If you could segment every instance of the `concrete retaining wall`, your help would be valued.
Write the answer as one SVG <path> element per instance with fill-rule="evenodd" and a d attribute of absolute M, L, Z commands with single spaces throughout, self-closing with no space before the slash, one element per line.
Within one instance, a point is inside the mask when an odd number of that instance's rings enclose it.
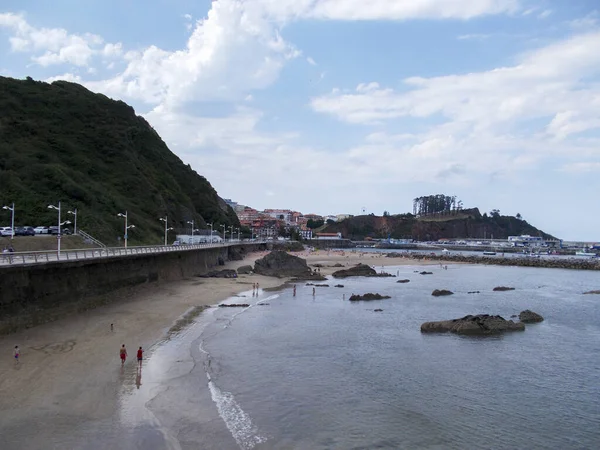
<path fill-rule="evenodd" d="M 256 249 L 254 245 L 240 246 L 138 255 L 68 262 L 40 264 L 36 265 L 3 267 L 0 271 L 0 335 L 54 320 L 64 315 L 89 309 L 114 301 L 118 296 L 110 294 L 147 283 L 179 280 L 207 272 L 227 260 L 240 260 L 248 252 Z"/>

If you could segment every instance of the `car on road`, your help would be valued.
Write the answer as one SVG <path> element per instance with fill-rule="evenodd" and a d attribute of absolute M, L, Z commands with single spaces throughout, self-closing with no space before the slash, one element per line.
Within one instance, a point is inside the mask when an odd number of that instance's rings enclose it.
<path fill-rule="evenodd" d="M 59 227 L 57 226 L 50 226 L 49 229 L 50 234 L 54 235 L 58 235 L 59 233 Z M 70 229 L 68 228 L 63 228 L 60 234 L 65 235 L 71 235 L 72 233 Z"/>
<path fill-rule="evenodd" d="M 35 234 L 34 228 L 29 226 L 25 226 L 21 227 L 16 227 L 15 230 L 15 236 L 34 236 Z"/>
<path fill-rule="evenodd" d="M 13 231 L 11 227 L 0 227 L 0 236 L 13 236 Z"/>
<path fill-rule="evenodd" d="M 35 234 L 50 234 L 49 227 L 45 226 L 39 226 L 34 229 Z"/>

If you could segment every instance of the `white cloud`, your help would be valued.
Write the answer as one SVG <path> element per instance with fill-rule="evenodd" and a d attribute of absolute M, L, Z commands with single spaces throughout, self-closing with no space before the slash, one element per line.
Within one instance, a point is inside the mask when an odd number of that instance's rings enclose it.
<path fill-rule="evenodd" d="M 317 64 L 313 58 L 309 57 L 306 58 L 308 59 L 306 59 L 309 64 L 313 66 L 316 66 Z"/>
<path fill-rule="evenodd" d="M 593 11 L 584 17 L 567 22 L 569 26 L 578 31 L 594 28 L 598 26 L 599 20 L 599 16 L 598 11 Z"/>
<path fill-rule="evenodd" d="M 562 169 L 567 172 L 577 173 L 600 172 L 600 162 L 580 162 L 567 164 Z"/>
<path fill-rule="evenodd" d="M 104 40 L 100 36 L 89 33 L 80 35 L 72 34 L 61 28 L 36 28 L 27 23 L 23 16 L 10 13 L 1 13 L 0 18 L 0 26 L 11 30 L 13 34 L 9 39 L 12 51 L 17 52 L 29 52 L 33 54 L 32 60 L 42 66 L 46 66 L 62 64 L 70 64 L 76 66 L 87 66 L 95 54 L 101 53 Z M 104 51 L 108 48 L 115 49 L 120 48 L 121 44 L 105 44 Z"/>
<path fill-rule="evenodd" d="M 463 35 L 460 35 L 456 38 L 459 40 L 483 40 L 487 39 L 492 36 L 489 34 L 467 34 Z"/>
<path fill-rule="evenodd" d="M 420 19 L 470 19 L 481 16 L 494 14 L 513 13 L 519 10 L 521 1 L 517 0 L 413 0 L 407 1 L 373 0 L 366 2 L 362 0 L 260 0 L 256 0 L 252 3 L 260 4 L 270 15 L 282 21 L 287 21 L 305 18 L 328 20 L 397 20 Z"/>

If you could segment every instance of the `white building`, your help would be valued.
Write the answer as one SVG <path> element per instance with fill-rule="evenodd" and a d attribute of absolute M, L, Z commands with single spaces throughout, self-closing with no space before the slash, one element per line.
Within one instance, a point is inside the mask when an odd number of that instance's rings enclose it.
<path fill-rule="evenodd" d="M 341 240 L 342 238 L 342 234 L 343 233 L 340 232 L 336 233 L 317 233 L 315 237 L 319 240 Z"/>
<path fill-rule="evenodd" d="M 546 243 L 542 237 L 526 235 L 519 236 L 508 236 L 508 242 L 515 246 L 538 246 Z"/>

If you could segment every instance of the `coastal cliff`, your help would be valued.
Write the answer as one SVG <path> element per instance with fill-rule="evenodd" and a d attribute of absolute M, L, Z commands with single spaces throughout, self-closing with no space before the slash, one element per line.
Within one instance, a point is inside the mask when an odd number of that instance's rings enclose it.
<path fill-rule="evenodd" d="M 236 214 L 217 194 L 209 182 L 171 152 L 163 140 L 145 119 L 136 115 L 133 108 L 121 101 L 114 101 L 103 95 L 93 93 L 78 84 L 60 81 L 50 84 L 29 79 L 22 80 L 0 77 L 0 200 L 5 204 L 16 202 L 16 225 L 53 225 L 56 221 L 56 212 L 47 209 L 47 205 L 61 201 L 66 209 L 79 209 L 78 226 L 108 244 L 116 244 L 116 236 L 123 236 L 123 221 L 115 215 L 127 211 L 130 223 L 137 227 L 128 235 L 132 245 L 162 242 L 165 227 L 157 219 L 166 215 L 175 231 L 190 229 L 186 222 L 193 220 L 197 228 L 205 228 L 206 223 L 240 226 Z"/>
<path fill-rule="evenodd" d="M 340 222 L 327 224 L 322 232 L 333 233 L 341 232 L 345 239 L 362 240 L 366 238 L 374 238 L 413 239 L 421 241 L 433 241 L 445 238 L 449 239 L 464 238 L 481 239 L 488 238 L 505 239 L 509 236 L 526 234 L 551 239 L 555 238 L 533 226 L 524 220 L 511 216 L 481 214 L 478 208 L 471 208 L 447 214 L 424 216 L 418 217 L 412 214 L 390 215 L 383 216 L 367 215 L 350 217 Z"/>

